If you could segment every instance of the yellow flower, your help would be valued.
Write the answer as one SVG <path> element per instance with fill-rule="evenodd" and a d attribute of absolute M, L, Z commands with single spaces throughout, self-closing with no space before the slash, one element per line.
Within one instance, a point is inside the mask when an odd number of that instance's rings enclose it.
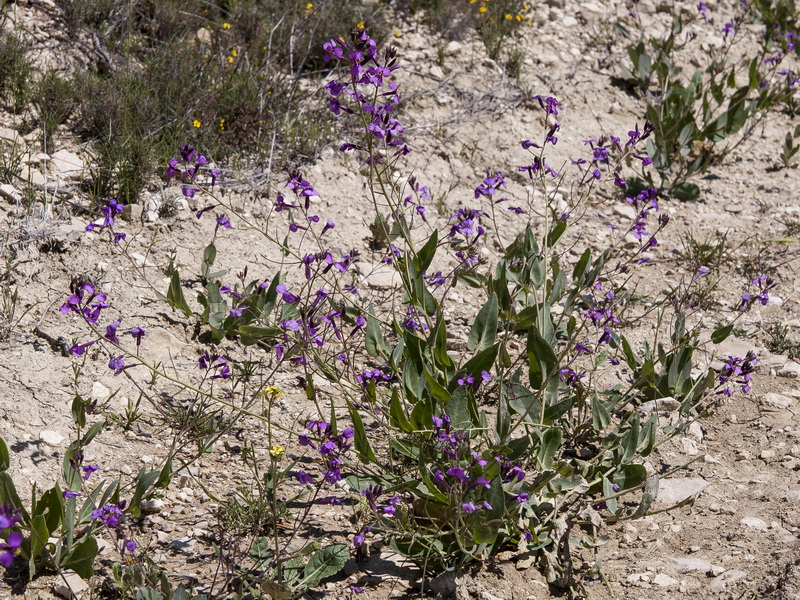
<path fill-rule="evenodd" d="M 508 20 L 512 20 L 513 16 L 511 14 L 507 13 L 505 15 L 505 19 Z"/>
<path fill-rule="evenodd" d="M 231 56 L 227 57 L 227 63 L 232 63 L 234 62 L 234 58 Z"/>
<path fill-rule="evenodd" d="M 220 121 L 219 126 L 221 130 L 223 130 L 225 129 L 224 122 L 225 124 L 225 120 L 223 117 Z"/>
<path fill-rule="evenodd" d="M 270 385 L 262 391 L 262 396 L 267 397 L 276 398 L 282 395 L 282 391 L 276 386 Z"/>
<path fill-rule="evenodd" d="M 195 119 L 194 119 L 192 124 L 193 124 L 194 127 L 197 128 L 201 127 L 201 123 L 199 120 Z"/>
<path fill-rule="evenodd" d="M 521 22 L 523 18 L 523 16 L 518 14 L 515 18 L 518 22 Z"/>
<path fill-rule="evenodd" d="M 481 6 L 479 9 L 479 12 L 483 14 L 483 12 L 484 14 L 487 10 L 485 6 Z"/>
<path fill-rule="evenodd" d="M 525 4 L 523 4 L 523 8 L 524 10 L 528 10 L 529 9 L 529 5 Z"/>
<path fill-rule="evenodd" d="M 271 448 L 269 452 L 271 456 L 278 459 L 282 456 L 285 451 L 285 448 L 281 446 L 276 444 Z"/>
<path fill-rule="evenodd" d="M 363 30 L 365 27 L 365 25 L 363 21 L 359 21 L 356 26 L 358 29 Z"/>
<path fill-rule="evenodd" d="M 234 57 L 237 57 L 238 55 L 238 53 L 236 49 L 234 49 L 231 51 L 231 55 Z"/>
<path fill-rule="evenodd" d="M 398 30 L 399 31 L 395 31 L 394 36 L 398 38 L 402 37 L 402 32 Z"/>
<path fill-rule="evenodd" d="M 225 22 L 222 25 L 223 28 L 226 29 L 231 29 L 231 25 L 229 23 Z"/>

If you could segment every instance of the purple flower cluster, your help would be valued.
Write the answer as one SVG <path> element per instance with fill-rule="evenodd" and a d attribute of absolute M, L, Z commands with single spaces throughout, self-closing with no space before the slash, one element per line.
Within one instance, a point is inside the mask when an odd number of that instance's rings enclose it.
<path fill-rule="evenodd" d="M 389 80 L 386 91 L 381 91 L 393 71 L 398 68 L 396 64 L 396 50 L 390 47 L 386 50 L 382 59 L 379 55 L 376 42 L 363 30 L 354 29 L 351 33 L 349 44 L 342 38 L 332 39 L 323 45 L 325 62 L 335 59 L 349 64 L 349 84 L 334 80 L 325 85 L 330 95 L 329 102 L 329 110 L 337 116 L 343 113 L 354 114 L 357 110 L 362 112 L 369 122 L 365 130 L 388 148 L 397 148 L 393 155 L 407 154 L 410 150 L 401 137 L 405 128 L 392 116 L 400 101 L 396 83 Z M 377 163 L 384 159 L 378 150 L 365 158 L 368 164 Z M 363 146 L 345 142 L 339 149 L 344 152 L 351 149 L 366 150 Z M 365 86 L 372 91 L 365 94 L 359 89 Z"/>
<path fill-rule="evenodd" d="M 22 543 L 23 539 L 21 532 L 17 531 L 11 531 L 11 529 L 20 519 L 20 511 L 8 504 L 0 505 L 0 539 L 4 540 L 0 542 L 0 565 L 6 568 L 10 567 L 13 561 L 16 551 Z"/>
<path fill-rule="evenodd" d="M 412 192 L 403 199 L 403 207 L 407 208 L 412 205 L 415 214 L 420 216 L 423 221 L 427 223 L 427 219 L 425 213 L 426 208 L 423 201 L 432 199 L 431 198 L 430 192 L 427 186 L 423 186 L 418 182 L 414 176 L 410 176 L 408 182 Z"/>
<path fill-rule="evenodd" d="M 169 160 L 166 172 L 167 180 L 175 178 L 184 183 L 182 190 L 183 195 L 189 198 L 193 198 L 197 190 L 193 187 L 196 181 L 198 173 L 201 167 L 205 167 L 208 163 L 207 157 L 202 153 L 197 153 L 193 145 L 185 144 L 180 146 L 179 151 L 181 156 L 180 160 L 174 157 Z M 211 188 L 215 185 L 216 180 L 220 175 L 220 171 L 212 168 L 209 172 L 211 179 Z"/>
<path fill-rule="evenodd" d="M 122 509 L 125 507 L 125 502 L 123 501 L 118 504 L 107 504 L 92 511 L 91 516 L 92 520 L 100 520 L 104 526 L 112 528 L 118 527 L 123 517 Z"/>
<path fill-rule="evenodd" d="M 472 245 L 477 241 L 479 237 L 485 233 L 484 229 L 480 224 L 480 217 L 487 215 L 484 211 L 476 209 L 458 209 L 455 215 L 451 216 L 452 226 L 448 237 L 452 238 L 459 234 L 464 236 L 469 240 L 469 244 Z"/>
<path fill-rule="evenodd" d="M 110 199 L 100 209 L 103 216 L 102 222 L 91 222 L 85 226 L 85 230 L 89 232 L 101 230 L 108 228 L 112 230 L 115 223 L 114 217 L 122 213 L 125 205 L 119 202 L 115 199 Z M 114 232 L 113 242 L 117 244 L 127 238 L 126 233 Z"/>
<path fill-rule="evenodd" d="M 73 277 L 70 284 L 70 295 L 59 309 L 62 314 L 77 313 L 86 323 L 98 328 L 101 311 L 109 307 L 106 294 L 99 292 L 92 283 L 81 278 Z M 117 332 L 122 322 L 121 317 L 106 326 L 106 331 L 102 338 L 116 345 L 120 344 Z M 108 366 L 117 376 L 125 369 L 134 365 L 124 365 L 124 357 L 120 355 L 111 359 Z M 82 356 L 88 347 L 94 344 L 94 340 L 81 344 L 75 343 L 70 349 L 70 353 L 75 356 Z M 138 326 L 131 329 L 129 333 L 135 340 L 138 348 L 146 332 L 144 328 Z"/>
<path fill-rule="evenodd" d="M 751 374 L 756 369 L 757 361 L 755 353 L 751 351 L 743 358 L 739 357 L 729 356 L 725 359 L 724 365 L 718 378 L 718 381 L 716 394 L 724 395 L 729 397 L 732 396 L 731 383 L 740 384 L 742 393 L 749 393 L 751 386 L 750 387 Z"/>
<path fill-rule="evenodd" d="M 752 284 L 758 287 L 758 293 L 752 294 L 746 292 L 741 295 L 741 301 L 738 307 L 738 311 L 748 311 L 756 302 L 760 302 L 761 306 L 766 306 L 769 300 L 769 292 L 777 285 L 776 282 L 766 275 L 762 275 L 751 280 Z"/>
<path fill-rule="evenodd" d="M 329 483 L 336 483 L 342 479 L 341 468 L 344 464 L 342 458 L 352 445 L 350 441 L 354 436 L 353 428 L 346 428 L 340 434 L 335 434 L 332 424 L 322 421 L 312 420 L 307 423 L 306 427 L 312 434 L 302 434 L 298 437 L 300 445 L 309 447 L 318 451 L 325 464 L 325 468 L 322 473 L 325 480 Z M 306 478 L 311 479 L 308 475 L 303 472 Z"/>
<path fill-rule="evenodd" d="M 200 369 L 206 371 L 206 375 L 212 373 L 209 378 L 210 380 L 219 379 L 229 379 L 231 376 L 231 371 L 228 359 L 222 356 L 215 354 L 211 354 L 206 350 L 198 359 L 198 365 Z"/>

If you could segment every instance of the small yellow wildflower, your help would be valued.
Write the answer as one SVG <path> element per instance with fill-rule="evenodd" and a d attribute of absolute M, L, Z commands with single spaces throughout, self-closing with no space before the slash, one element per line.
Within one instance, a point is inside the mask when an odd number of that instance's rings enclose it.
<path fill-rule="evenodd" d="M 523 4 L 523 8 L 524 10 L 528 10 L 529 9 L 529 5 L 527 4 Z"/>
<path fill-rule="evenodd" d="M 282 391 L 276 386 L 270 385 L 262 391 L 262 395 L 271 397 L 276 398 L 282 395 Z"/>
<path fill-rule="evenodd" d="M 225 125 L 224 127 L 225 121 L 225 120 L 226 119 L 222 118 L 219 123 L 220 130 L 225 130 Z"/>
<path fill-rule="evenodd" d="M 278 459 L 282 456 L 285 451 L 285 448 L 281 446 L 276 444 L 271 448 L 269 452 L 271 456 Z"/>
<path fill-rule="evenodd" d="M 394 36 L 398 38 L 402 37 L 402 32 L 398 30 L 399 31 L 395 31 Z"/>
<path fill-rule="evenodd" d="M 505 19 L 508 20 L 512 20 L 513 16 L 509 13 L 506 13 L 505 15 Z"/>
<path fill-rule="evenodd" d="M 231 29 L 232 26 L 229 23 L 225 22 L 222 25 L 223 28 L 226 29 Z"/>
<path fill-rule="evenodd" d="M 199 120 L 195 119 L 194 119 L 192 123 L 195 128 L 199 128 L 201 127 L 201 123 Z"/>
<path fill-rule="evenodd" d="M 227 63 L 232 63 L 234 62 L 234 58 L 231 56 L 227 57 Z"/>
<path fill-rule="evenodd" d="M 231 55 L 234 57 L 237 57 L 238 55 L 238 53 L 236 49 L 234 49 L 231 51 Z"/>
<path fill-rule="evenodd" d="M 475 4 L 477 0 L 470 0 L 471 5 L 472 4 Z"/>
<path fill-rule="evenodd" d="M 305 9 L 307 13 L 311 11 L 313 8 L 313 4 L 312 2 L 308 2 L 305 7 Z"/>
<path fill-rule="evenodd" d="M 487 9 L 485 6 L 481 6 L 479 9 L 479 12 L 483 14 L 484 13 L 486 13 Z"/>
<path fill-rule="evenodd" d="M 523 20 L 523 16 L 519 14 L 514 18 L 519 22 L 521 22 Z"/>
<path fill-rule="evenodd" d="M 359 21 L 356 26 L 358 29 L 363 30 L 365 27 L 365 25 L 363 21 Z"/>

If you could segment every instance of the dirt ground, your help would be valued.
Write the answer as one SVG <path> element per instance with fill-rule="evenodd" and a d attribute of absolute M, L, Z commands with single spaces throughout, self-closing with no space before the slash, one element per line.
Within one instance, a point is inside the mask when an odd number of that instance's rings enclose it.
<path fill-rule="evenodd" d="M 648 459 L 648 468 L 664 474 L 683 464 L 688 465 L 664 478 L 653 515 L 607 528 L 608 541 L 594 552 L 580 551 L 575 562 L 590 598 L 660 598 L 677 592 L 700 598 L 800 598 L 800 419 L 800 364 L 767 348 L 769 326 L 786 325 L 790 338 L 799 339 L 800 314 L 796 243 L 762 242 L 787 235 L 784 221 L 800 220 L 798 170 L 780 168 L 779 148 L 787 131 L 796 125 L 788 115 L 774 113 L 721 164 L 696 180 L 703 193 L 698 203 L 664 199 L 660 208 L 673 218 L 635 283 L 640 294 L 657 293 L 692 273 L 686 237 L 712 245 L 725 238 L 729 251 L 719 266 L 718 312 L 732 311 L 747 283 L 745 267 L 767 269 L 778 283 L 769 305 L 756 307 L 739 321 L 736 335 L 715 350 L 719 356 L 757 351 L 759 363 L 750 395 L 727 398 L 684 437 L 661 446 Z M 125 307 L 125 325 L 141 324 L 148 329 L 141 356 L 167 365 L 191 381 L 202 349 L 192 325 L 155 300 L 155 290 L 165 292 L 169 282 L 165 270 L 171 259 L 187 274 L 198 270 L 204 245 L 213 237 L 214 219 L 196 219 L 193 213 L 207 203 L 199 196 L 150 221 L 145 213 L 124 222 L 129 260 L 113 254 L 99 236 L 83 231 L 87 219 L 59 201 L 29 209 L 3 195 L 0 216 L 18 253 L 13 275 L 19 290 L 18 314 L 27 311 L 2 344 L 0 434 L 11 448 L 13 476 L 20 490 L 49 487 L 59 476 L 63 455 L 75 432 L 69 407 L 76 392 L 103 401 L 111 395 L 110 408 L 120 413 L 137 392 L 122 378 L 112 376 L 104 361 L 87 361 L 76 387 L 73 375 L 74 358 L 62 356 L 41 334 L 68 340 L 85 338 L 86 330 L 76 318 L 58 313 L 74 275 L 90 275 L 109 295 L 113 307 Z M 616 38 L 608 23 L 628 11 L 622 3 L 551 0 L 538 6 L 523 40 L 527 57 L 519 81 L 510 80 L 474 38 L 447 46 L 441 65 L 430 33 L 421 24 L 402 23 L 395 38 L 403 68 L 397 72 L 409 145 L 408 167 L 440 200 L 440 212 L 430 208 L 431 223 L 443 228 L 456 208 L 472 205 L 473 191 L 487 168 L 509 174 L 509 196 L 527 203 L 526 180 L 515 172 L 526 156 L 519 143 L 540 133 L 542 112 L 527 94 L 554 95 L 563 104 L 561 137 L 552 165 L 580 154 L 585 139 L 606 134 L 623 135 L 643 120 L 643 102 L 612 83 L 623 61 L 625 40 Z M 197 580 L 199 589 L 217 592 L 222 568 L 213 549 L 216 501 L 253 480 L 241 460 L 241 438 L 256 441 L 257 455 L 266 456 L 265 427 L 259 420 L 242 419 L 238 436 L 231 434 L 174 481 L 136 527 L 139 544 L 172 573 Z M 335 150 L 341 140 L 333 140 L 319 160 L 302 171 L 320 193 L 319 210 L 338 223 L 328 242 L 339 251 L 360 250 L 364 264 L 378 264 L 381 257 L 368 247 L 370 207 L 356 163 Z M 171 432 L 149 428 L 151 408 L 143 405 L 144 418 L 131 430 L 109 427 L 90 446 L 87 461 L 125 482 L 142 467 L 160 467 L 172 442 Z M 546 598 L 555 593 L 535 568 L 524 569 L 501 555 L 495 563 L 470 570 L 436 588 L 459 599 L 516 600 Z M 416 570 L 375 546 L 369 560 L 323 582 L 313 597 L 345 598 L 353 584 L 364 589 L 358 597 L 377 599 L 419 597 Z M 232 216 L 233 228 L 217 234 L 218 265 L 235 273 L 247 266 L 251 276 L 271 277 L 280 259 L 241 220 Z M 276 190 L 250 185 L 259 173 L 225 171 L 223 197 L 249 219 L 258 220 L 270 213 Z M 601 252 L 613 239 L 608 225 L 629 218 L 623 201 L 592 197 L 581 225 L 581 245 Z M 289 428 L 313 414 L 294 372 L 278 372 L 271 383 L 284 390 L 276 423 Z M 311 516 L 326 537 L 350 544 L 354 532 L 347 511 L 315 505 Z M 675 12 L 695 10 L 689 2 L 639 2 L 642 28 L 665 30 Z M 446 312 L 456 336 L 469 330 L 468 316 L 483 302 L 458 288 Z M 13 581 L 0 584 L 0 597 L 51 598 L 55 577 L 45 574 L 24 587 Z M 52 155 L 32 154 L 30 164 L 48 183 L 73 184 L 83 173 L 60 171 Z M 36 2 L 20 3 L 18 22 L 46 40 L 52 26 Z M 722 2 L 711 26 L 697 28 L 697 49 L 716 42 L 727 6 Z M 152 208 L 181 191 L 157 180 L 144 195 Z M 90 148 L 80 146 L 64 131 L 55 148 L 77 154 L 90 165 Z M 386 291 L 365 268 L 361 291 L 378 303 Z M 257 358 L 259 353 L 224 341 L 217 351 L 233 357 Z M 42 44 L 42 61 L 58 61 L 58 41 Z M 500 253 L 489 235 L 481 253 L 491 261 Z M 711 310 L 698 317 L 709 331 L 717 326 Z M 6 114 L 3 138 L 21 125 Z M 673 511 L 657 512 L 694 495 L 696 499 Z M 280 185 L 285 173 L 266 174 L 272 186 Z M 337 389 L 326 385 L 321 393 L 336 396 Z M 112 558 L 109 548 L 99 558 Z"/>

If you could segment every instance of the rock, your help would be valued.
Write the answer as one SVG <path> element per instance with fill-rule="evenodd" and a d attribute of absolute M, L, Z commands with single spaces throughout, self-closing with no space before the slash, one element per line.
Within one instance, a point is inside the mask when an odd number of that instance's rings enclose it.
<path fill-rule="evenodd" d="M 618 204 L 613 207 L 612 212 L 616 215 L 621 217 L 632 221 L 637 217 L 638 213 L 631 203 L 627 203 L 622 204 Z"/>
<path fill-rule="evenodd" d="M 172 541 L 168 543 L 168 545 L 178 550 L 186 552 L 191 552 L 194 548 L 196 541 L 193 537 L 186 537 L 177 539 Z"/>
<path fill-rule="evenodd" d="M 364 283 L 369 287 L 379 289 L 402 287 L 402 278 L 399 272 L 390 266 L 385 264 L 371 265 L 368 263 L 356 263 L 357 270 L 362 276 L 362 283 Z"/>
<path fill-rule="evenodd" d="M 149 514 L 154 514 L 160 512 L 165 506 L 165 502 L 160 499 L 150 499 L 142 502 L 140 506 L 142 513 Z"/>
<path fill-rule="evenodd" d="M 775 458 L 776 454 L 777 453 L 773 450 L 764 450 L 759 454 L 759 458 L 760 458 L 765 461 L 771 460 Z"/>
<path fill-rule="evenodd" d="M 89 589 L 88 584 L 78 575 L 74 571 L 66 570 L 57 578 L 53 589 L 54 593 L 69 600 L 75 599 L 86 593 Z"/>
<path fill-rule="evenodd" d="M 694 572 L 707 572 L 711 567 L 711 562 L 701 558 L 679 557 L 671 557 L 666 559 L 666 566 L 679 574 L 684 574 Z"/>
<path fill-rule="evenodd" d="M 578 21 L 575 17 L 571 16 L 566 16 L 562 19 L 562 23 L 564 27 L 573 27 L 578 24 Z"/>
<path fill-rule="evenodd" d="M 49 163 L 49 167 L 55 170 L 61 178 L 70 178 L 80 176 L 87 168 L 86 163 L 76 154 L 64 149 L 53 154 L 50 158 Z"/>
<path fill-rule="evenodd" d="M 140 268 L 144 266 L 145 267 L 156 267 L 155 263 L 154 263 L 149 260 L 143 255 L 140 253 L 134 252 L 130 254 L 130 257 L 134 259 L 136 266 Z"/>
<path fill-rule="evenodd" d="M 0 139 L 11 142 L 14 144 L 20 144 L 22 141 L 20 134 L 16 131 L 10 128 L 4 127 L 0 127 Z"/>
<path fill-rule="evenodd" d="M 165 364 L 183 355 L 188 345 L 178 340 L 171 332 L 161 328 L 147 329 L 146 334 L 142 341 L 142 345 L 140 351 L 144 357 L 148 358 L 157 363 L 160 362 Z"/>
<path fill-rule="evenodd" d="M 710 484 L 705 480 L 701 478 L 676 478 L 670 479 L 660 480 L 656 501 L 665 504 L 675 504 L 681 502 L 698 494 Z"/>
<path fill-rule="evenodd" d="M 778 376 L 789 378 L 798 378 L 800 375 L 800 364 L 794 361 L 790 361 L 785 364 L 778 372 Z"/>
<path fill-rule="evenodd" d="M 650 415 L 652 412 L 656 411 L 661 414 L 669 414 L 680 408 L 680 403 L 674 397 L 666 397 L 645 402 L 640 405 L 639 409 L 642 414 L 646 416 Z"/>
<path fill-rule="evenodd" d="M 212 42 L 212 38 L 211 31 L 204 27 L 202 27 L 197 30 L 196 35 L 197 40 L 202 44 L 209 44 Z"/>
<path fill-rule="evenodd" d="M 768 369 L 776 368 L 780 368 L 784 366 L 789 360 L 788 356 L 784 355 L 774 354 L 770 354 L 768 355 L 759 357 L 758 362 L 758 366 Z"/>
<path fill-rule="evenodd" d="M 676 586 L 680 582 L 665 574 L 661 573 L 656 575 L 653 579 L 654 584 L 661 587 L 665 587 Z"/>
<path fill-rule="evenodd" d="M 449 42 L 445 48 L 444 52 L 446 56 L 453 56 L 457 55 L 463 51 L 464 47 L 460 42 L 454 40 Z"/>
<path fill-rule="evenodd" d="M 142 223 L 143 210 L 143 206 L 140 204 L 133 204 L 129 203 L 124 206 L 123 210 L 122 215 L 123 220 L 130 222 L 138 223 Z"/>
<path fill-rule="evenodd" d="M 725 572 L 713 579 L 710 585 L 711 589 L 715 591 L 723 591 L 727 585 L 740 579 L 747 574 L 743 571 L 732 569 Z"/>
<path fill-rule="evenodd" d="M 21 193 L 12 185 L 7 183 L 0 185 L 0 196 L 1 196 L 11 202 L 18 202 L 22 197 Z"/>
<path fill-rule="evenodd" d="M 766 393 L 761 399 L 761 404 L 772 406 L 777 408 L 786 409 L 790 408 L 794 403 L 793 399 L 783 395 L 775 393 Z"/>
<path fill-rule="evenodd" d="M 783 498 L 787 501 L 792 502 L 800 502 L 800 490 L 791 490 L 785 494 Z"/>
<path fill-rule="evenodd" d="M 444 78 L 444 73 L 442 69 L 439 65 L 434 64 L 430 66 L 429 71 L 430 76 L 440 80 Z"/>
<path fill-rule="evenodd" d="M 784 304 L 784 299 L 779 296 L 775 295 L 769 295 L 767 305 L 770 306 L 780 306 Z"/>
<path fill-rule="evenodd" d="M 764 530 L 768 529 L 768 524 L 760 518 L 754 517 L 746 517 L 739 522 L 744 526 L 753 529 L 760 530 Z"/>
<path fill-rule="evenodd" d="M 722 566 L 718 565 L 712 565 L 708 572 L 709 575 L 713 577 L 717 577 L 726 571 L 726 568 Z"/>
<path fill-rule="evenodd" d="M 104 401 L 108 399 L 111 394 L 111 390 L 98 381 L 95 381 L 92 386 L 90 395 L 93 400 Z"/>
<path fill-rule="evenodd" d="M 749 341 L 734 336 L 730 336 L 717 345 L 715 353 L 718 359 L 724 359 L 731 356 L 744 358 L 749 352 L 759 353 L 757 347 Z"/>
<path fill-rule="evenodd" d="M 44 430 L 40 432 L 39 439 L 46 444 L 50 446 L 57 447 L 64 441 L 64 436 L 58 432 L 51 430 Z"/>

